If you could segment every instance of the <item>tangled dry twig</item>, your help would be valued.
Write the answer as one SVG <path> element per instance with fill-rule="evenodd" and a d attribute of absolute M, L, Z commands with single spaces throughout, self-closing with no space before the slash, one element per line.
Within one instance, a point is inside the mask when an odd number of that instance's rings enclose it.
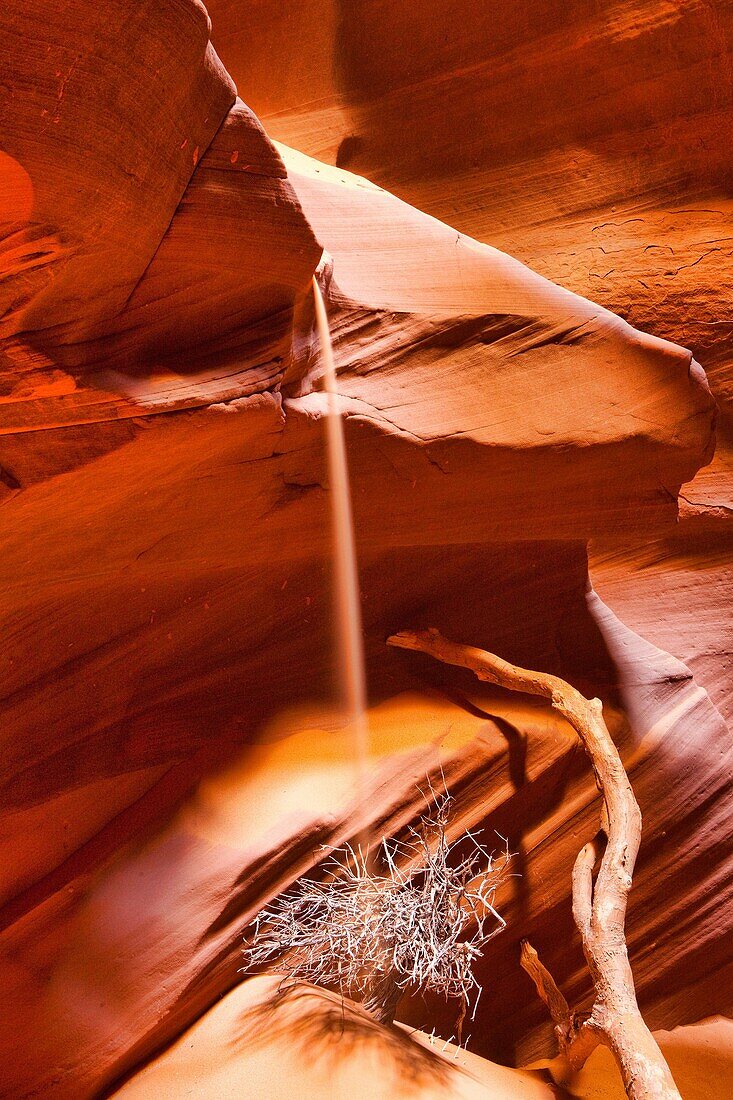
<path fill-rule="evenodd" d="M 423 652 L 443 662 L 467 668 L 481 680 L 509 689 L 546 698 L 567 720 L 578 735 L 590 759 L 603 802 L 600 832 L 578 855 L 572 874 L 573 913 L 595 989 L 595 999 L 590 1017 L 578 1021 L 551 976 L 529 944 L 523 944 L 522 963 L 551 1012 L 561 1050 L 571 1070 L 579 1068 L 599 1042 L 605 1043 L 615 1056 L 629 1100 L 681 1100 L 664 1057 L 639 1012 L 625 937 L 626 907 L 641 836 L 641 814 L 623 764 L 603 718 L 601 700 L 587 698 L 559 677 L 519 668 L 490 653 L 445 639 L 437 630 L 399 633 L 388 640 L 390 645 Z"/>
<path fill-rule="evenodd" d="M 451 845 L 446 834 L 452 800 L 448 795 L 435 799 L 434 808 L 422 818 L 418 829 L 410 828 L 406 839 L 381 840 L 380 851 L 385 872 L 376 875 L 361 849 L 347 845 L 332 852 L 322 866 L 323 879 L 307 878 L 259 913 L 251 942 L 245 947 L 245 973 L 267 968 L 281 971 L 291 980 L 312 982 L 363 1002 L 365 1008 L 381 1022 L 392 1022 L 399 998 L 408 987 L 462 999 L 461 1022 L 469 1009 L 474 1015 L 481 991 L 472 969 L 486 942 L 506 924 L 492 905 L 499 875 L 509 858 L 508 852 L 497 862 L 472 832 Z M 459 844 L 470 850 L 460 858 L 455 854 Z"/>

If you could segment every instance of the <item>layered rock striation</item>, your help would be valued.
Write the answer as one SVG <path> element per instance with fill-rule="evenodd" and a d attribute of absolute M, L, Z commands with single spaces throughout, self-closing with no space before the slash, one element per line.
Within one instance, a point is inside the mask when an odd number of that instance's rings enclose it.
<path fill-rule="evenodd" d="M 421 811 L 423 778 L 444 772 L 457 798 L 456 830 L 478 823 L 510 839 L 520 873 L 500 899 L 510 928 L 485 957 L 485 989 L 470 1048 L 509 1062 L 548 1053 L 550 1030 L 517 963 L 518 940 L 530 934 L 575 1002 L 589 993 L 580 950 L 570 933 L 569 871 L 579 842 L 597 822 L 596 789 L 571 732 L 542 708 L 475 691 L 464 679 L 384 648 L 389 632 L 428 624 L 525 665 L 559 673 L 602 698 L 647 822 L 629 916 L 629 939 L 642 1007 L 655 1028 L 725 1010 L 722 975 L 730 968 L 726 820 L 731 781 L 729 731 L 707 691 L 709 663 L 698 682 L 684 663 L 690 631 L 669 630 L 673 657 L 631 632 L 589 588 L 586 543 L 594 539 L 600 580 L 621 595 L 630 572 L 600 572 L 616 544 L 667 547 L 678 537 L 678 493 L 713 458 L 716 405 L 693 353 L 620 318 L 346 170 L 272 143 L 213 53 L 204 9 L 192 0 L 97 12 L 84 2 L 52 15 L 37 1 L 6 7 L 2 60 L 17 94 L 6 109 L 2 171 L 0 474 L 2 481 L 3 690 L 1 988 L 13 1010 L 0 1031 L 3 1089 L 11 1095 L 88 1096 L 111 1089 L 238 982 L 240 939 L 262 904 L 315 863 L 320 845 L 403 827 Z M 329 516 L 320 374 L 310 283 L 314 272 L 327 297 L 351 470 L 371 694 L 372 756 L 368 805 L 354 804 L 351 746 L 334 713 Z M 311 108 L 271 103 L 274 132 L 333 125 Z M 450 1033 L 452 1008 L 403 1003 L 400 1018 Z M 377 96 L 420 106 L 387 64 Z M 467 95 L 446 73 L 450 96 L 437 136 L 450 149 L 450 105 Z M 263 67 L 270 15 L 251 6 L 264 31 L 247 64 Z M 300 13 L 321 26 L 312 48 L 325 49 L 329 22 L 315 4 Z M 140 59 L 121 92 L 119 67 L 126 45 Z M 506 174 L 535 130 L 516 134 Z M 294 97 L 299 86 L 292 68 L 278 95 Z M 20 59 L 12 43 L 22 31 L 33 45 Z M 450 176 L 430 145 L 424 162 Z M 240 41 L 214 4 L 215 24 Z M 660 16 L 651 4 L 641 40 Z"/>

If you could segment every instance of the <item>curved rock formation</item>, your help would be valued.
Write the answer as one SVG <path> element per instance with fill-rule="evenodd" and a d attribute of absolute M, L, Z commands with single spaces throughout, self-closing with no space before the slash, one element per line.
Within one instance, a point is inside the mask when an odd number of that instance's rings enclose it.
<path fill-rule="evenodd" d="M 730 298 L 733 285 L 733 243 L 730 234 L 733 127 L 733 12 L 725 0 L 670 4 L 663 0 L 621 0 L 595 5 L 546 0 L 519 12 L 514 4 L 419 0 L 401 7 L 370 0 L 354 6 L 314 0 L 283 16 L 266 3 L 250 4 L 243 13 L 232 0 L 211 0 L 217 49 L 273 136 L 334 164 L 355 169 L 465 233 L 510 252 L 547 277 L 607 307 L 640 328 L 690 348 L 706 370 L 721 410 L 717 455 L 679 498 L 685 524 L 674 539 L 658 540 L 653 548 L 618 540 L 611 524 L 592 556 L 594 578 L 626 620 L 664 647 L 673 634 L 677 653 L 693 665 L 716 700 L 729 700 L 733 688 L 728 649 L 715 621 L 706 626 L 707 643 L 683 607 L 716 605 L 732 549 L 733 465 Z M 649 552 L 654 555 L 655 596 L 646 587 Z M 663 624 L 657 614 L 660 598 L 665 608 Z M 260 49 L 251 45 L 254 25 Z"/>
<path fill-rule="evenodd" d="M 563 1095 L 544 1080 L 545 1074 L 506 1069 L 418 1033 L 382 1029 L 352 1005 L 343 1005 L 321 990 L 307 989 L 273 1009 L 271 1000 L 275 992 L 272 980 L 256 979 L 240 986 L 214 1009 L 171 1050 L 122 1087 L 116 1095 L 126 1099 L 151 1095 L 174 1098 L 192 1088 L 200 1099 L 237 1095 L 287 1097 L 295 1093 L 313 1098 L 364 1094 L 366 1080 L 372 1097 L 455 1097 L 461 1100 L 551 1100 Z"/>
<path fill-rule="evenodd" d="M 13 1011 L 0 1030 L 2 1088 L 10 1095 L 86 1096 L 111 1088 L 236 984 L 241 936 L 262 903 L 313 863 L 320 843 L 338 843 L 364 826 L 364 807 L 352 805 L 351 765 L 328 705 L 333 696 L 327 484 L 310 278 L 316 268 L 328 300 L 352 474 L 372 702 L 373 772 L 367 822 L 376 830 L 402 827 L 422 806 L 416 785 L 442 762 L 460 804 L 456 828 L 480 821 L 510 838 L 521 865 L 502 902 L 510 927 L 485 958 L 486 989 L 470 1048 L 509 1062 L 548 1052 L 548 1026 L 517 963 L 517 942 L 529 933 L 575 1003 L 587 996 L 579 947 L 570 937 L 569 871 L 581 834 L 596 827 L 595 790 L 571 734 L 541 709 L 488 694 L 384 649 L 390 631 L 432 623 L 527 666 L 556 672 L 602 695 L 647 823 L 629 914 L 629 941 L 642 1007 L 654 1028 L 725 1010 L 722 975 L 730 964 L 725 837 L 731 780 L 729 735 L 718 711 L 684 664 L 690 636 L 678 617 L 667 631 L 673 658 L 629 631 L 589 589 L 585 542 L 595 539 L 599 580 L 638 616 L 627 564 L 613 578 L 614 542 L 677 547 L 678 491 L 712 458 L 715 403 L 693 354 L 631 325 L 347 171 L 272 144 L 212 54 L 204 11 L 192 0 L 141 6 L 139 19 L 110 3 L 107 24 L 87 2 L 42 18 L 46 3 L 9 3 L 0 18 L 35 43 L 9 72 L 17 94 L 3 121 L 17 135 L 0 162 L 2 297 L 0 477 L 2 481 L 3 689 L 1 988 Z M 484 69 L 450 86 L 466 59 L 464 30 L 446 49 L 448 96 L 421 202 L 441 178 L 448 208 L 458 101 L 471 117 Z M 426 72 L 412 72 L 409 95 L 388 51 L 376 103 L 402 103 L 416 141 L 426 139 L 429 101 L 435 117 L 435 29 L 424 22 Z M 328 140 L 347 107 L 306 108 L 292 67 L 266 110 L 275 134 Z M 251 74 L 264 71 L 267 44 L 314 27 L 313 50 L 331 48 L 326 5 L 310 4 L 272 31 L 271 7 L 250 6 L 263 31 L 247 56 Z M 476 136 L 477 157 L 501 159 L 508 179 L 530 140 L 545 159 L 554 154 L 531 125 L 497 146 Z M 115 62 L 127 35 L 143 60 L 117 108 Z M 373 147 L 349 131 L 331 145 L 355 165 Z M 572 4 L 560 29 L 582 47 L 586 15 Z M 660 21 L 660 3 L 651 3 L 635 37 L 644 42 Z M 718 690 L 719 665 L 702 654 L 695 672 Z M 70 146 L 88 149 L 73 177 L 62 170 Z M 431 1004 L 429 1017 L 450 1035 L 452 1009 Z M 611 68 L 622 87 L 623 57 L 638 58 L 630 39 Z M 244 30 L 212 5 L 234 46 Z M 405 1003 L 400 1018 L 424 1024 L 424 1006 Z M 395 128 L 376 147 L 387 174 Z M 323 71 L 308 87 L 329 95 Z M 108 138 L 109 116 L 125 136 Z M 0 54 L 19 54 L 6 36 Z"/>
<path fill-rule="evenodd" d="M 530 1073 L 506 1069 L 418 1033 L 381 1032 L 350 1007 L 344 1013 L 321 991 L 309 990 L 296 1001 L 282 1006 L 280 1019 L 272 1010 L 261 1013 L 262 997 L 268 992 L 262 980 L 254 980 L 238 987 L 168 1051 L 124 1086 L 117 1095 L 128 1100 L 151 1095 L 173 1100 L 191 1088 L 201 1100 L 233 1095 L 289 1097 L 294 1090 L 315 1098 L 363 1094 L 364 1081 L 368 1079 L 371 1097 L 489 1097 L 493 1100 L 546 1100 L 571 1096 L 546 1082 L 547 1068 Z M 696 1026 L 656 1035 L 687 1100 L 709 1100 L 711 1095 L 728 1096 L 733 1085 L 733 1052 L 730 1020 L 712 1019 Z M 575 1100 L 622 1100 L 624 1093 L 608 1052 L 599 1049 L 572 1089 Z M 343 1057 L 344 1044 L 348 1044 L 348 1058 Z"/>
<path fill-rule="evenodd" d="M 313 0 L 284 15 L 262 0 L 242 11 L 234 0 L 210 0 L 216 47 L 272 136 L 323 160 L 362 172 L 433 215 L 532 264 L 538 271 L 607 306 L 642 328 L 682 342 L 703 360 L 721 394 L 729 393 L 731 244 L 729 230 L 733 124 L 732 14 L 726 0 L 694 0 L 681 6 L 661 0 L 619 0 L 591 6 L 583 0 L 542 0 L 520 11 L 508 0 L 487 7 L 472 0 L 419 0 L 400 7 L 381 0 L 362 0 L 358 5 Z"/>

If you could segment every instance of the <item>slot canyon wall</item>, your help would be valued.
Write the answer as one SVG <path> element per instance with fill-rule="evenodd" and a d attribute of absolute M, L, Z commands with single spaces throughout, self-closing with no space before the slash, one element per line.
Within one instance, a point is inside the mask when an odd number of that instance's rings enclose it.
<path fill-rule="evenodd" d="M 651 1027 L 667 1029 L 731 1010 L 730 729 L 732 689 L 730 593 L 733 507 L 731 150 L 733 107 L 731 4 L 654 0 L 517 4 L 209 0 L 105 1 L 8 0 L 0 14 L 0 508 L 3 576 L 0 985 L 8 1010 L 0 1027 L 0 1094 L 75 1097 L 108 1094 L 239 985 L 240 940 L 263 904 L 314 865 L 320 846 L 344 842 L 365 827 L 394 833 L 422 812 L 422 781 L 443 771 L 456 800 L 455 834 L 476 823 L 509 838 L 519 873 L 497 896 L 508 926 L 480 963 L 483 994 L 468 1049 L 510 1066 L 551 1054 L 551 1027 L 518 963 L 518 941 L 529 935 L 573 1001 L 585 1005 L 591 992 L 570 916 L 570 866 L 598 819 L 598 793 L 572 731 L 550 711 L 384 646 L 389 632 L 426 624 L 600 695 L 646 820 L 627 923 L 641 1007 Z M 366 803 L 355 803 L 350 751 L 337 716 L 323 398 L 310 284 L 314 272 L 327 298 L 349 454 L 367 650 L 372 748 Z M 455 1007 L 405 997 L 397 1018 L 450 1037 Z M 550 1095 L 539 1079 L 521 1078 L 529 1096 Z"/>

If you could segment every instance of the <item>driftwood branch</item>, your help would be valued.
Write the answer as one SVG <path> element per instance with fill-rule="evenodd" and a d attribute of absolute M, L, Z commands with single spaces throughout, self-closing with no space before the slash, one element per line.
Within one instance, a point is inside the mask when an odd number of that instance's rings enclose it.
<path fill-rule="evenodd" d="M 388 639 L 389 645 L 423 652 L 447 664 L 468 668 L 481 680 L 508 689 L 546 698 L 576 731 L 588 755 L 603 802 L 600 833 L 577 856 L 572 875 L 573 916 L 580 933 L 584 954 L 594 983 L 595 999 L 589 1018 L 578 1021 L 546 968 L 528 943 L 522 946 L 522 963 L 551 1014 L 561 1050 L 572 1072 L 580 1068 L 599 1041 L 607 1045 L 615 1056 L 629 1100 L 681 1100 L 665 1060 L 639 1011 L 625 938 L 626 907 L 641 836 L 641 814 L 623 765 L 604 721 L 600 699 L 588 699 L 559 677 L 519 668 L 486 651 L 452 642 L 433 629 L 419 632 L 401 632 Z"/>
<path fill-rule="evenodd" d="M 547 1006 L 554 1024 L 558 1047 L 570 1074 L 577 1072 L 581 1069 L 594 1049 L 602 1040 L 601 1034 L 590 1018 L 580 1019 L 571 1010 L 564 996 L 560 991 L 550 973 L 541 961 L 535 949 L 526 941 L 521 941 L 521 965 L 533 981 L 540 997 Z"/>

